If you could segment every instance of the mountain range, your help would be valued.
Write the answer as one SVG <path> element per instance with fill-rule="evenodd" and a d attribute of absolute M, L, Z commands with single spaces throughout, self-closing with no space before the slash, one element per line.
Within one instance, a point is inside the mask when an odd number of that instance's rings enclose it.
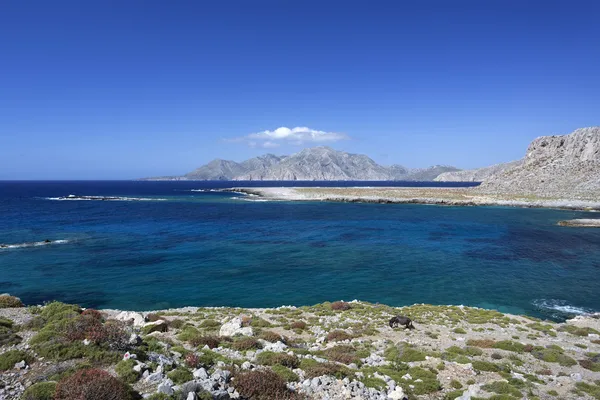
<path fill-rule="evenodd" d="M 326 146 L 307 148 L 297 153 L 287 156 L 280 156 L 268 154 L 250 159 L 239 163 L 235 161 L 216 159 L 182 176 L 147 178 L 149 180 L 228 180 L 247 181 L 254 180 L 265 181 L 294 180 L 317 181 L 387 181 L 392 180 L 415 181 L 432 181 L 439 175 L 445 172 L 459 171 L 459 169 L 451 166 L 436 165 L 428 168 L 418 169 L 410 169 L 400 165 L 384 166 L 377 163 L 366 155 L 354 154 L 338 151 Z"/>

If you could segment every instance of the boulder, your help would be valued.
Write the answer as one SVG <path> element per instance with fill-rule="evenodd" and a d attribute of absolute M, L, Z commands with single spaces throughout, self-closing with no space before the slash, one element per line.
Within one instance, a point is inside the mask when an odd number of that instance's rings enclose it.
<path fill-rule="evenodd" d="M 157 320 L 157 321 L 145 323 L 142 328 L 142 332 L 145 334 L 149 334 L 155 332 L 167 332 L 168 328 L 167 322 L 163 320 Z"/>
<path fill-rule="evenodd" d="M 194 378 L 202 380 L 208 379 L 208 377 L 209 377 L 207 372 L 204 368 L 200 368 L 196 370 L 193 373 Z"/>
<path fill-rule="evenodd" d="M 242 327 L 242 318 L 236 317 L 222 325 L 219 332 L 219 336 L 225 336 L 232 337 L 238 335 L 249 336 L 253 336 L 253 331 L 251 327 Z"/>
<path fill-rule="evenodd" d="M 131 322 L 135 327 L 140 327 L 144 325 L 145 323 L 145 319 L 142 314 L 135 312 L 126 311 L 122 311 L 114 317 L 114 319 L 127 322 Z"/>

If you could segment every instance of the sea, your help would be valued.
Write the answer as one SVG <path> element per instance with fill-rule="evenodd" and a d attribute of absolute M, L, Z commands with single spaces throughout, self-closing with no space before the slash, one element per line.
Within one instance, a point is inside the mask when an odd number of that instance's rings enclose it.
<path fill-rule="evenodd" d="M 600 311 L 600 229 L 557 227 L 558 220 L 588 217 L 593 214 L 575 211 L 497 207 L 463 207 L 403 204 L 372 204 L 325 202 L 271 201 L 226 190 L 233 185 L 241 187 L 256 186 L 430 186 L 435 184 L 413 182 L 287 182 L 107 181 L 0 181 L 0 292 L 18 296 L 27 304 L 40 304 L 54 300 L 75 303 L 85 307 L 148 310 L 188 306 L 274 307 L 284 305 L 300 306 L 338 300 L 360 300 L 397 306 L 418 303 L 473 306 L 561 321 L 578 314 Z M 434 183 L 438 186 L 463 186 L 468 184 Z"/>

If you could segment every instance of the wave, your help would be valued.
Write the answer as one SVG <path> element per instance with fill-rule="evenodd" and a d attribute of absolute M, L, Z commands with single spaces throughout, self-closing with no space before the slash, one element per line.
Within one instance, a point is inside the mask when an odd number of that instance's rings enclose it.
<path fill-rule="evenodd" d="M 531 303 L 542 312 L 556 318 L 572 317 L 578 315 L 584 315 L 596 312 L 595 310 L 588 308 L 575 306 L 564 300 L 556 299 L 537 299 Z"/>
<path fill-rule="evenodd" d="M 47 246 L 48 245 L 69 243 L 69 240 L 43 240 L 45 241 L 31 242 L 27 242 L 16 244 L 0 244 L 0 250 L 9 249 L 15 249 L 31 247 Z"/>
<path fill-rule="evenodd" d="M 45 200 L 66 201 L 165 201 L 168 199 L 162 198 L 154 198 L 132 197 L 108 196 L 80 196 L 71 194 L 66 196 L 52 197 L 46 197 Z"/>

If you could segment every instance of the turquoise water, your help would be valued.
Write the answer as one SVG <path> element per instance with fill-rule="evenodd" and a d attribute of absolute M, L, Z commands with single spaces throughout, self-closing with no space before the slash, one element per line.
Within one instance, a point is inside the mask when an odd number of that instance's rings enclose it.
<path fill-rule="evenodd" d="M 570 313 L 600 310 L 600 230 L 557 227 L 556 221 L 590 215 L 581 212 L 493 207 L 446 207 L 442 206 L 304 202 L 254 201 L 234 193 L 189 191 L 229 185 L 225 183 L 180 182 L 5 182 L 0 184 L 0 244 L 19 244 L 47 240 L 65 240 L 45 245 L 0 249 L 0 291 L 17 295 L 30 304 L 56 299 L 96 307 L 144 310 L 191 305 L 257 307 L 312 304 L 328 300 L 357 299 L 396 305 L 419 303 L 471 305 L 558 319 Z M 48 199 L 71 194 L 128 197 L 130 201 L 63 201 Z"/>

